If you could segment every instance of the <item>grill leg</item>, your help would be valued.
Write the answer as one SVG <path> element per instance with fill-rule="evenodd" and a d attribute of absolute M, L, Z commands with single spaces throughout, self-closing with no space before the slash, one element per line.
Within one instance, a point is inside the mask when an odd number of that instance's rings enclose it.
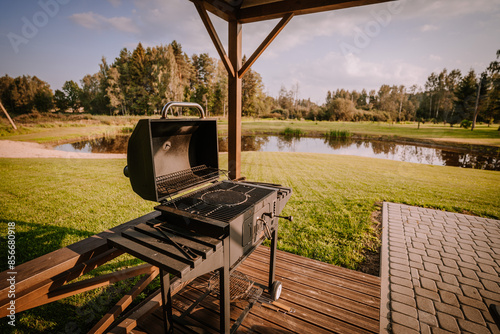
<path fill-rule="evenodd" d="M 173 333 L 173 327 L 172 306 L 172 302 L 170 290 L 170 282 L 169 273 L 161 269 L 160 270 L 160 279 L 161 287 L 162 303 L 164 323 L 164 329 L 166 334 Z"/>
<path fill-rule="evenodd" d="M 219 269 L 219 273 L 220 309 L 220 333 L 230 333 L 230 275 L 229 270 L 230 266 L 229 251 L 229 238 L 225 238 L 223 241 L 224 261 L 224 266 Z"/>
<path fill-rule="evenodd" d="M 275 266 L 276 260 L 277 240 L 277 227 L 276 227 L 271 234 L 272 236 L 271 238 L 270 255 L 269 280 L 268 285 L 269 293 L 271 290 L 271 288 L 275 280 Z"/>

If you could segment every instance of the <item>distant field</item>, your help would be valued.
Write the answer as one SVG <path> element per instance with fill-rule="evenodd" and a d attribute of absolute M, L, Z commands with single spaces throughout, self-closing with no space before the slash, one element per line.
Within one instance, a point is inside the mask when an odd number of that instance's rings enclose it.
<path fill-rule="evenodd" d="M 480 124 L 472 131 L 454 126 L 453 128 L 448 125 L 426 123 L 417 128 L 417 123 L 405 124 L 396 124 L 369 122 L 326 122 L 257 120 L 243 118 L 242 129 L 244 134 L 279 134 L 287 129 L 298 130 L 305 135 L 316 136 L 321 136 L 333 130 L 344 130 L 360 136 L 383 137 L 390 140 L 397 140 L 406 139 L 422 141 L 431 141 L 456 145 L 484 145 L 500 147 L 500 132 L 497 124 L 490 126 Z M 82 138 L 109 135 L 120 133 L 129 133 L 141 117 L 137 116 L 107 116 L 73 115 L 56 119 L 49 118 L 33 119 L 28 119 L 23 123 L 18 124 L 19 130 L 14 132 L 4 121 L 0 127 L 0 139 L 35 141 L 35 142 L 52 144 L 56 143 L 74 141 Z M 227 134 L 227 120 L 221 119 L 218 124 L 220 134 Z"/>

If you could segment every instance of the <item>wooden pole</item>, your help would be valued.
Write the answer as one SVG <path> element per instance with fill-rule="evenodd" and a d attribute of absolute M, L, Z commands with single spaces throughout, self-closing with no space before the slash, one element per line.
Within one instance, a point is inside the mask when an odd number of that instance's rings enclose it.
<path fill-rule="evenodd" d="M 3 111 L 7 117 L 14 129 L 17 130 L 17 128 L 13 121 L 6 110 L 1 102 L 0 101 L 0 106 Z"/>
<path fill-rule="evenodd" d="M 242 64 L 242 28 L 240 22 L 231 19 L 228 23 L 228 47 L 229 59 L 234 70 L 234 75 L 231 73 L 228 74 L 228 161 L 229 177 L 232 179 L 237 179 L 241 177 L 241 124 L 242 102 L 242 81 L 238 74 Z"/>

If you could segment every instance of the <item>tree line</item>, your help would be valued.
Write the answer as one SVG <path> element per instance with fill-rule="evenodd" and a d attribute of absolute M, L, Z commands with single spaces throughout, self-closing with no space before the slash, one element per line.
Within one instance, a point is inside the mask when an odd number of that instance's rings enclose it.
<path fill-rule="evenodd" d="M 305 117 L 326 120 L 357 121 L 363 120 L 378 121 L 422 121 L 443 122 L 452 125 L 459 123 L 465 127 L 474 126 L 476 121 L 485 122 L 489 124 L 500 119 L 500 64 L 498 60 L 500 56 L 500 50 L 498 50 L 494 61 L 479 75 L 472 69 L 464 75 L 457 68 L 449 72 L 446 68 L 438 73 L 430 73 L 423 89 L 414 84 L 411 87 L 382 85 L 378 91 L 372 90 L 368 92 L 364 88 L 361 92 L 338 89 L 334 92 L 328 91 L 325 104 L 317 112 Z"/>
<path fill-rule="evenodd" d="M 0 99 L 9 112 L 15 114 L 35 112 L 66 111 L 113 115 L 151 115 L 159 113 L 168 101 L 189 101 L 198 103 L 206 109 L 207 114 L 214 116 L 225 116 L 227 109 L 227 73 L 221 61 L 210 57 L 205 53 L 188 56 L 176 40 L 167 45 L 144 48 L 140 42 L 134 50 L 123 49 L 111 64 L 102 58 L 97 73 L 85 75 L 78 83 L 72 80 L 64 82 L 62 88 L 53 92 L 48 84 L 35 76 L 21 76 L 14 79 L 7 75 L 0 77 Z M 288 89 L 282 86 L 277 97 L 272 97 L 265 93 L 260 73 L 250 70 L 242 78 L 242 113 L 246 116 L 285 119 L 301 119 L 339 121 L 429 121 L 453 124 L 478 121 L 491 123 L 500 119 L 500 49 L 496 58 L 479 76 L 472 69 L 464 75 L 458 70 L 443 69 L 440 73 L 431 73 L 423 88 L 416 85 L 409 87 L 383 84 L 378 90 L 344 90 L 328 91 L 324 104 L 320 106 L 307 99 L 300 99 L 298 82 Z"/>
<path fill-rule="evenodd" d="M 14 79 L 7 75 L 0 78 L 0 99 L 9 112 L 16 114 L 56 111 L 86 112 L 94 114 L 121 115 L 150 115 L 159 113 L 164 105 L 170 101 L 189 101 L 198 103 L 204 107 L 209 115 L 224 115 L 227 111 L 227 73 L 221 61 L 211 58 L 206 53 L 194 54 L 190 57 L 183 51 L 180 43 L 173 41 L 170 45 L 144 48 L 140 42 L 134 50 L 123 49 L 111 64 L 103 56 L 97 73 L 85 75 L 78 83 L 72 80 L 65 82 L 61 88 L 53 92 L 48 84 L 35 76 L 21 76 Z M 243 111 L 244 115 L 255 116 L 266 113 L 265 95 L 261 75 L 250 69 L 242 79 Z"/>

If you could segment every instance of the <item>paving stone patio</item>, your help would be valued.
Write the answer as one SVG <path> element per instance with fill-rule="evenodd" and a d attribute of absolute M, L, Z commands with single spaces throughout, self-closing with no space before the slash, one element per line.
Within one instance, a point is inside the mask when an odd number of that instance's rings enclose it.
<path fill-rule="evenodd" d="M 500 304 L 500 221 L 467 215 L 386 202 L 383 206 L 383 225 L 381 259 L 381 310 L 380 333 L 500 333 L 488 310 L 489 304 Z"/>

